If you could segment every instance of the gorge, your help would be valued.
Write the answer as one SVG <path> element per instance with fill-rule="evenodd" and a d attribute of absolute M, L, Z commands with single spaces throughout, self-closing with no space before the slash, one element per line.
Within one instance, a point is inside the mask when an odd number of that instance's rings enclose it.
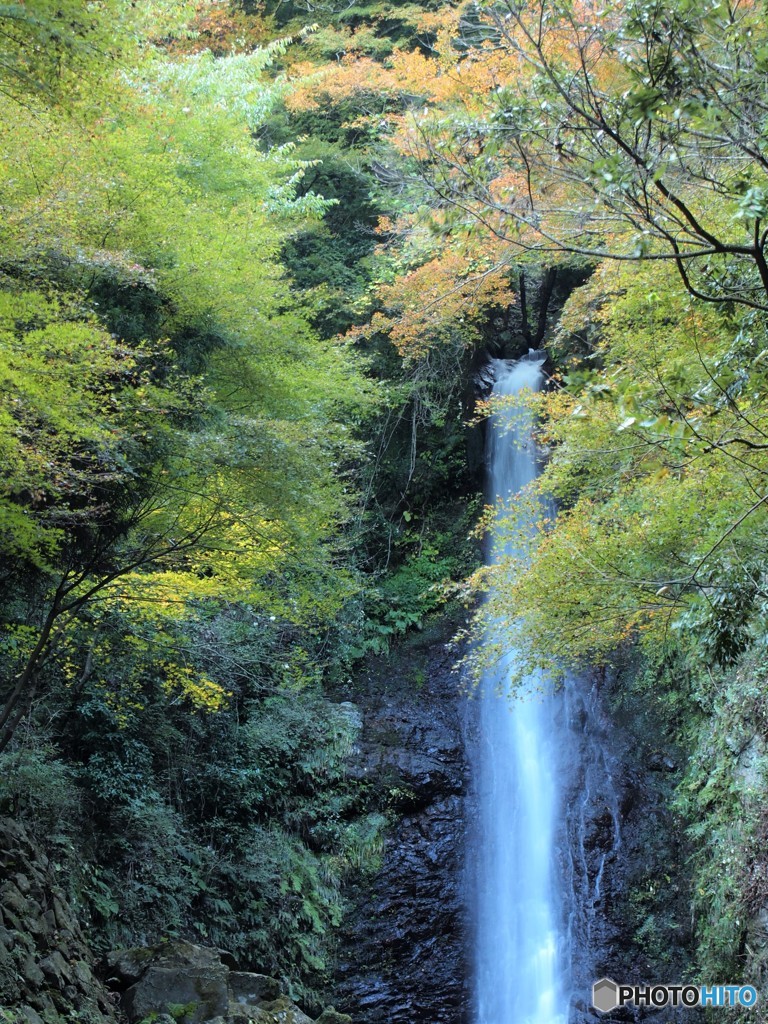
<path fill-rule="evenodd" d="M 754 984 L 759 1001 L 722 1018 L 764 1024 L 768 985 L 768 311 L 768 21 L 754 0 L 519 0 L 20 0 L 0 11 L 0 1024 L 235 1024 L 577 1024 L 698 1021 L 700 1013 L 621 1009 L 601 1019 L 590 1005 L 592 980 Z M 469 667 L 484 663 L 484 679 L 473 692 Z"/>

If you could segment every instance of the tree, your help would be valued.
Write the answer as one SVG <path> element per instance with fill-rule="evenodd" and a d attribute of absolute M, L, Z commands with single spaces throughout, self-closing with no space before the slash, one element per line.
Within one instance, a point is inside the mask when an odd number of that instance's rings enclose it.
<path fill-rule="evenodd" d="M 261 84 L 261 72 L 286 45 L 284 40 L 267 50 L 217 61 L 206 54 L 166 63 L 149 61 L 120 74 L 110 118 L 93 117 L 90 105 L 64 115 L 32 91 L 22 103 L 10 95 L 2 100 L 4 230 L 0 287 L 0 446 L 9 463 L 0 492 L 0 525 L 8 575 L 19 590 L 5 605 L 4 666 L 11 676 L 0 717 L 0 746 L 6 745 L 43 679 L 48 662 L 67 649 L 67 638 L 97 602 L 128 603 L 155 617 L 182 617 L 188 604 L 203 599 L 258 603 L 294 621 L 321 621 L 343 602 L 351 586 L 339 555 L 338 536 L 350 499 L 337 467 L 360 451 L 339 416 L 363 416 L 367 391 L 344 348 L 319 342 L 292 296 L 277 257 L 284 235 L 322 213 L 327 205 L 320 196 L 296 194 L 304 166 L 292 160 L 288 147 L 262 155 L 251 135 L 280 88 Z M 90 655 L 80 651 L 85 675 Z"/>
<path fill-rule="evenodd" d="M 762 9 L 752 2 L 690 4 L 685 0 L 671 4 L 644 0 L 630 3 L 516 2 L 476 4 L 483 41 L 460 47 L 448 69 L 435 65 L 433 96 L 439 97 L 442 79 L 449 74 L 480 77 L 485 87 L 413 116 L 407 139 L 435 205 L 450 211 L 454 228 L 481 225 L 519 250 L 551 254 L 564 252 L 595 259 L 671 261 L 689 292 L 700 299 L 768 309 L 767 217 L 768 167 L 761 140 L 768 109 L 765 104 L 768 43 Z"/>
<path fill-rule="evenodd" d="M 125 3 L 120 0 L 98 0 L 84 5 L 80 0 L 12 0 L 0 6 L 0 94 L 30 108 L 39 104 L 72 113 L 106 102 L 105 90 L 112 91 L 115 65 L 129 67 L 142 49 L 164 34 L 188 31 L 189 0 L 154 0 L 151 4 Z"/>
<path fill-rule="evenodd" d="M 26 0 L 26 2 L 5 3 L 0 10 L 0 67 L 2 71 L 2 92 L 26 103 L 32 98 L 54 104 L 65 99 L 70 90 L 77 89 L 78 77 L 93 71 L 100 64 L 104 66 L 118 55 L 124 37 L 114 29 L 123 19 L 125 4 L 104 2 L 88 7 L 76 1 Z"/>
<path fill-rule="evenodd" d="M 531 264 L 546 283 L 561 266 L 594 276 L 591 285 L 574 292 L 556 348 L 569 367 L 561 392 L 543 399 L 544 434 L 554 447 L 540 487 L 561 506 L 557 524 L 543 532 L 531 567 L 517 566 L 517 583 L 500 591 L 487 612 L 509 618 L 532 662 L 604 656 L 625 638 L 644 633 L 656 641 L 673 623 L 695 623 L 717 658 L 730 659 L 742 649 L 763 597 L 762 573 L 755 568 L 765 509 L 763 405 L 766 393 L 762 364 L 768 306 L 765 158 L 760 141 L 765 129 L 766 28 L 754 4 L 620 3 L 476 3 L 446 18 L 430 58 L 420 58 L 418 99 L 408 116 L 393 118 L 400 166 L 388 175 L 403 190 L 428 202 L 411 217 L 409 244 L 427 235 L 432 248 L 420 271 L 411 269 L 381 290 L 390 307 L 373 319 L 407 351 L 425 347 L 443 313 L 461 320 L 456 298 L 470 299 L 469 273 L 517 285 L 523 338 L 544 337 L 527 312 Z"/>
<path fill-rule="evenodd" d="M 561 324 L 559 344 L 569 346 L 569 332 L 587 333 L 592 358 L 566 372 L 559 388 L 538 398 L 549 459 L 531 497 L 542 525 L 537 539 L 527 541 L 531 560 L 507 559 L 497 572 L 501 584 L 481 614 L 485 621 L 505 621 L 528 668 L 544 664 L 556 673 L 579 661 L 606 662 L 625 641 L 637 639 L 655 650 L 673 633 L 682 649 L 693 640 L 712 662 L 728 665 L 748 646 L 768 593 L 762 559 L 768 533 L 768 423 L 765 410 L 768 383 L 760 355 L 766 337 L 761 315 L 745 309 L 739 334 L 726 313 L 692 298 L 663 262 L 640 266 L 606 264 L 568 301 Z M 501 528 L 516 528 L 513 514 Z M 550 511 L 556 501 L 559 510 L 554 523 Z"/>

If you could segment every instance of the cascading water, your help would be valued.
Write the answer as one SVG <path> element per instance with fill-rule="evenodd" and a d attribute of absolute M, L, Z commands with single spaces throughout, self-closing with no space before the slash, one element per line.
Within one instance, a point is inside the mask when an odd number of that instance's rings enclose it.
<path fill-rule="evenodd" d="M 476 911 L 476 1024 L 564 1024 L 568 1017 L 569 990 L 564 978 L 566 946 L 562 894 L 554 882 L 553 859 L 560 796 L 558 780 L 564 717 L 557 698 L 544 692 L 537 677 L 525 679 L 520 697 L 510 699 L 507 681 L 515 666 L 516 652 L 507 648 L 493 673 L 486 674 L 482 686 L 476 771 L 479 808 L 479 832 L 476 845 L 477 906 Z M 488 458 L 491 498 L 506 503 L 534 479 L 537 469 L 530 417 L 524 403 L 511 400 L 491 420 Z M 543 379 L 541 359 L 531 358 L 513 364 L 495 360 L 496 396 L 515 396 L 526 390 L 538 390 Z M 515 534 L 523 538 L 534 529 L 532 513 L 520 502 Z M 520 540 L 496 545 L 494 560 L 523 553 L 516 548 Z"/>

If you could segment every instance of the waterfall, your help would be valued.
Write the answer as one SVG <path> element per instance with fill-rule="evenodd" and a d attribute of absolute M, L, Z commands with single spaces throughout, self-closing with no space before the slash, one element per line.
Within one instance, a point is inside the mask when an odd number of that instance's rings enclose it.
<path fill-rule="evenodd" d="M 569 986 L 566 982 L 566 914 L 553 868 L 560 793 L 559 776 L 566 717 L 560 699 L 548 693 L 538 677 L 524 679 L 521 697 L 510 698 L 507 681 L 515 665 L 516 652 L 503 644 L 503 635 L 494 638 L 505 650 L 500 660 L 482 681 L 479 705 L 479 738 L 476 763 L 479 827 L 476 843 L 476 1024 L 563 1024 L 568 1018 Z M 513 397 L 525 390 L 538 390 L 543 380 L 542 360 L 534 357 L 513 364 L 496 359 L 494 395 L 511 397 L 508 405 L 496 412 L 490 422 L 488 456 L 491 499 L 507 502 L 536 477 L 536 458 L 530 413 Z M 523 537 L 534 529 L 533 514 L 520 502 L 515 533 Z M 497 546 L 492 558 L 523 554 L 513 541 Z"/>

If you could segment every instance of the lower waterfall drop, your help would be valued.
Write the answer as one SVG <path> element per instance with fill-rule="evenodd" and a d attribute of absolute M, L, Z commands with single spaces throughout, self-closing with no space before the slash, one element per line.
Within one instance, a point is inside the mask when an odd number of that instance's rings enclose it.
<path fill-rule="evenodd" d="M 507 683 L 518 655 L 498 635 L 493 638 L 505 650 L 502 657 L 482 681 L 479 705 L 479 739 L 476 764 L 480 830 L 476 842 L 476 911 L 475 1024 L 565 1024 L 568 1018 L 569 987 L 566 982 L 564 918 L 553 870 L 555 831 L 561 798 L 558 781 L 559 755 L 567 737 L 558 737 L 563 717 L 557 714 L 558 699 L 547 692 L 536 676 L 525 679 L 520 696 L 510 697 Z M 543 379 L 542 358 L 534 355 L 516 363 L 495 359 L 495 396 L 510 396 L 507 404 L 493 415 L 489 428 L 488 465 L 490 500 L 507 503 L 537 476 L 531 416 L 524 403 L 513 399 L 523 391 L 538 391 Z M 524 538 L 535 529 L 533 512 L 520 502 L 515 532 Z M 493 560 L 520 553 L 519 542 L 496 543 Z"/>

